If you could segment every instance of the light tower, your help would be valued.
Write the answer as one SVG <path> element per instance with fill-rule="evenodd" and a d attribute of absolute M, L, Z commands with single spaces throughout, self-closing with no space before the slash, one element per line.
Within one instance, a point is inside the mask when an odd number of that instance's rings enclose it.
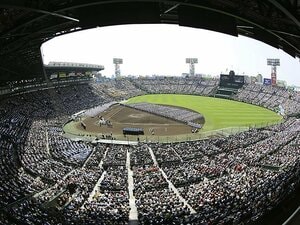
<path fill-rule="evenodd" d="M 120 77 L 121 73 L 120 68 L 120 64 L 123 64 L 123 59 L 119 58 L 113 58 L 113 62 L 115 65 L 115 76 L 116 78 Z"/>
<path fill-rule="evenodd" d="M 272 85 L 276 85 L 277 81 L 277 66 L 280 66 L 280 59 L 267 59 L 267 65 L 271 66 L 271 83 Z"/>
<path fill-rule="evenodd" d="M 195 74 L 195 65 L 193 65 L 198 63 L 198 59 L 196 58 L 186 58 L 186 63 L 189 64 L 190 70 L 190 76 L 194 76 Z"/>

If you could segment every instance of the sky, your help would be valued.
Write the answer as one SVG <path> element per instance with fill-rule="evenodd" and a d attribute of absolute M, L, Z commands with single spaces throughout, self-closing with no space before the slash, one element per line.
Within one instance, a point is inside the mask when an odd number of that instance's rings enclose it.
<path fill-rule="evenodd" d="M 153 25 L 122 25 L 97 28 L 73 33 L 57 37 L 43 44 L 42 50 L 45 65 L 52 61 L 89 63 L 103 65 L 106 69 L 100 73 L 110 78 L 114 73 L 114 69 L 113 58 L 123 58 L 123 63 L 120 67 L 122 76 L 130 75 L 139 76 L 152 75 L 179 76 L 183 73 L 189 73 L 189 66 L 185 61 L 186 58 L 198 58 L 198 64 L 195 65 L 195 73 L 217 76 L 221 73 L 227 74 L 229 70 L 234 70 L 236 74 L 243 75 L 255 76 L 259 74 L 266 78 L 270 78 L 271 70 L 270 66 L 267 66 L 267 58 L 279 58 L 281 66 L 277 68 L 277 79 L 287 81 L 288 85 L 293 85 L 300 86 L 300 61 L 290 56 L 281 50 L 272 47 L 259 41 L 242 36 L 236 37 L 224 34 L 196 28 L 183 27 L 176 25 L 169 25 L 165 24 Z"/>

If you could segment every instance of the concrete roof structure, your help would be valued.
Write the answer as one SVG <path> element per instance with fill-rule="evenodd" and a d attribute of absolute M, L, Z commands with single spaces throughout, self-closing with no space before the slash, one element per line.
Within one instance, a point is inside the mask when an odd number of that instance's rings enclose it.
<path fill-rule="evenodd" d="M 40 49 L 42 43 L 60 35 L 100 26 L 127 24 L 156 24 L 163 23 L 207 29 L 236 36 L 242 35 L 262 41 L 276 48 L 281 49 L 294 57 L 300 57 L 300 0 L 191 0 L 92 0 L 1 0 L 0 5 L 0 83 L 8 81 L 43 77 L 43 68 Z"/>

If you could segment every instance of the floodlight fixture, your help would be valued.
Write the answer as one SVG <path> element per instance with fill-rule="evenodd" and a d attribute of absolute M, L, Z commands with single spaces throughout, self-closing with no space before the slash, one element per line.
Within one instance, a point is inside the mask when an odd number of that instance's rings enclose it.
<path fill-rule="evenodd" d="M 274 59 L 268 58 L 267 61 L 267 65 L 270 66 L 271 66 L 271 81 L 272 85 L 276 85 L 277 81 L 277 66 L 280 66 L 280 59 Z"/>
<path fill-rule="evenodd" d="M 280 66 L 280 59 L 272 59 L 268 58 L 267 61 L 267 65 L 272 66 Z"/>
<path fill-rule="evenodd" d="M 190 70 L 190 76 L 194 76 L 195 74 L 195 65 L 193 65 L 198 63 L 198 58 L 186 58 L 186 63 L 189 64 Z"/>
<path fill-rule="evenodd" d="M 121 76 L 120 65 L 121 64 L 123 64 L 123 59 L 119 58 L 113 58 L 113 62 L 115 65 L 115 77 L 117 78 Z"/>

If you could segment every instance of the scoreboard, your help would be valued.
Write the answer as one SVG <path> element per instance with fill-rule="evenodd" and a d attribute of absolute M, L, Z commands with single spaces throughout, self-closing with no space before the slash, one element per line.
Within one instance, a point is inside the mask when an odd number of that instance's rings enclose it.
<path fill-rule="evenodd" d="M 244 85 L 245 81 L 245 77 L 240 75 L 235 75 L 233 71 L 230 71 L 229 75 L 221 74 L 220 77 L 220 87 L 230 88 L 234 88 L 236 89 L 240 88 Z"/>

